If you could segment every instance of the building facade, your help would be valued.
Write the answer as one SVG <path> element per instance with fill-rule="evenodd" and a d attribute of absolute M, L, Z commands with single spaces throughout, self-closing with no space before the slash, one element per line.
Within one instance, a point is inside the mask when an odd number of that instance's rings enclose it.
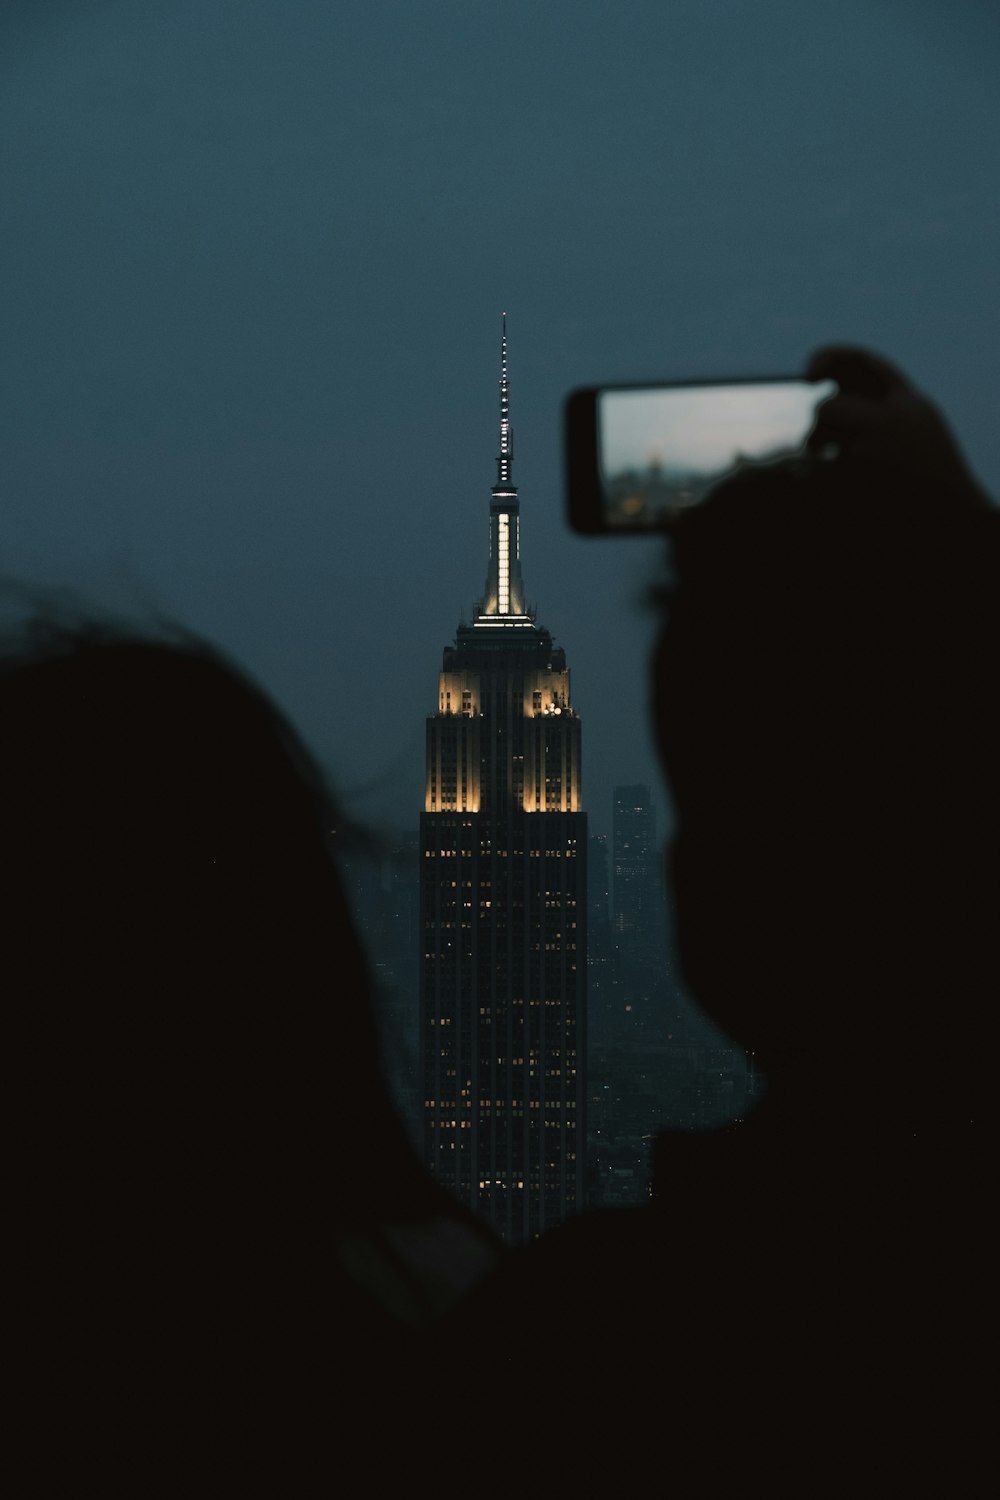
<path fill-rule="evenodd" d="M 437 1178 L 512 1243 L 525 1242 L 583 1207 L 585 1174 L 587 835 L 581 795 L 581 724 L 572 706 L 566 655 L 528 609 L 521 572 L 519 498 L 511 475 L 513 453 L 505 323 L 501 343 L 500 449 L 489 508 L 489 562 L 484 596 L 444 654 L 436 713 L 428 719 L 425 807 L 421 817 L 421 1064 L 425 1159 Z"/>

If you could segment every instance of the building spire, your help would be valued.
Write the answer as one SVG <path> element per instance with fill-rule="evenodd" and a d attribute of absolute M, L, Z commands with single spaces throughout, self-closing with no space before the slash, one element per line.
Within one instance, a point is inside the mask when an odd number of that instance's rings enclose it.
<path fill-rule="evenodd" d="M 511 470 L 513 455 L 513 439 L 510 421 L 509 390 L 507 363 L 506 313 L 502 312 L 500 399 L 500 451 L 497 458 L 497 488 L 508 492 L 516 490 L 511 481 Z"/>
<path fill-rule="evenodd" d="M 486 589 L 476 614 L 477 624 L 531 626 L 532 617 L 526 604 L 520 566 L 519 513 L 518 491 L 511 478 L 513 443 L 510 415 L 507 353 L 506 313 L 502 313 L 500 388 L 500 449 L 497 459 L 497 481 L 491 491 L 490 520 L 490 554 Z"/>

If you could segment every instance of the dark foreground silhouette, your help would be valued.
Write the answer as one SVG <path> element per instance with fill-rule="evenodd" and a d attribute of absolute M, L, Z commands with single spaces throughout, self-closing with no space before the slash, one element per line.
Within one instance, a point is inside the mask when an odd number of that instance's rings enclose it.
<path fill-rule="evenodd" d="M 2 801 L 3 979 L 13 1170 L 9 1225 L 18 1264 L 8 1283 L 15 1335 L 7 1347 L 21 1432 L 42 1493 L 54 1473 L 133 1473 L 136 1493 L 295 1493 L 295 1478 L 317 1461 L 329 1482 L 360 1453 L 374 1474 L 393 1452 L 371 1436 L 412 1389 L 423 1327 L 495 1260 L 494 1240 L 430 1180 L 409 1147 L 380 1075 L 369 977 L 329 850 L 345 828 L 299 738 L 258 690 L 197 641 L 145 642 L 100 629 L 51 628 L 11 646 L 0 663 L 0 797 Z"/>
<path fill-rule="evenodd" d="M 638 1460 L 681 1493 L 899 1493 L 919 1482 L 925 1493 L 973 1493 L 987 1424 L 983 1362 L 991 1348 L 993 1131 L 1000 849 L 1000 516 L 974 483 L 938 413 L 890 366 L 860 350 L 825 350 L 810 373 L 839 380 L 840 392 L 819 412 L 810 458 L 735 478 L 677 525 L 653 679 L 655 722 L 678 817 L 671 862 L 681 960 L 690 988 L 709 1014 L 750 1051 L 769 1081 L 767 1095 L 746 1121 L 712 1134 L 660 1137 L 649 1209 L 583 1217 L 506 1262 L 460 1312 L 461 1328 L 504 1327 L 505 1372 L 553 1477 L 581 1485 Z M 578 1444 L 544 1439 L 588 1413 Z M 539 1352 L 525 1383 L 524 1346 Z"/>

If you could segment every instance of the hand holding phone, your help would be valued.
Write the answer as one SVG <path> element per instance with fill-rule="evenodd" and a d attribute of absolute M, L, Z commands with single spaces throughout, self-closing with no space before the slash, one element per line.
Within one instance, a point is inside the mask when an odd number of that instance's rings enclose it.
<path fill-rule="evenodd" d="M 667 530 L 676 517 L 705 498 L 720 483 L 748 466 L 760 466 L 803 454 L 819 405 L 837 389 L 832 379 L 764 378 L 588 388 L 572 392 L 564 406 L 569 517 L 572 528 L 586 534 L 639 534 Z"/>
<path fill-rule="evenodd" d="M 809 443 L 814 452 L 831 448 L 882 481 L 888 496 L 894 495 L 911 513 L 921 502 L 937 508 L 947 495 L 949 507 L 972 504 L 976 509 L 991 503 L 970 471 L 949 426 L 936 406 L 904 375 L 883 357 L 856 346 L 832 346 L 816 351 L 805 372 L 810 379 L 835 381 L 836 394 L 821 405 Z"/>
<path fill-rule="evenodd" d="M 805 470 L 818 460 L 836 458 L 845 469 L 877 483 L 885 504 L 899 503 L 913 513 L 920 505 L 981 508 L 992 503 L 969 469 L 948 426 L 936 407 L 894 366 L 876 353 L 854 346 L 829 346 L 814 353 L 803 378 L 781 377 L 606 386 L 575 390 L 565 402 L 566 476 L 569 521 L 574 530 L 586 534 L 645 534 L 668 531 L 679 516 L 705 499 L 719 484 L 741 472 L 801 456 Z"/>

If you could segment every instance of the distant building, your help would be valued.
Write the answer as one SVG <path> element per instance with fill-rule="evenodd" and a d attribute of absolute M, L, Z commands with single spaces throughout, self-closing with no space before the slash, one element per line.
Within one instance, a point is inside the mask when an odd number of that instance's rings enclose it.
<path fill-rule="evenodd" d="M 613 791 L 612 828 L 612 929 L 620 1006 L 623 1016 L 629 1017 L 629 1030 L 660 1032 L 665 1019 L 664 994 L 667 976 L 665 892 L 662 875 L 662 850 L 658 844 L 656 811 L 648 785 L 617 785 Z"/>
<path fill-rule="evenodd" d="M 588 935 L 589 955 L 593 957 L 596 946 L 610 948 L 610 878 L 608 857 L 607 836 L 602 833 L 588 837 Z"/>
<path fill-rule="evenodd" d="M 572 706 L 566 656 L 528 608 L 521 575 L 518 492 L 511 479 L 512 454 L 505 324 L 501 344 L 500 450 L 489 510 L 489 560 L 485 594 L 444 655 L 437 712 L 428 720 L 425 809 L 421 817 L 421 1056 L 425 1158 L 438 1179 L 514 1244 L 530 1239 L 581 1208 L 585 1194 L 587 832 L 581 797 L 581 724 Z"/>
<path fill-rule="evenodd" d="M 672 950 L 663 867 L 663 854 L 650 787 L 632 784 L 613 788 L 611 841 L 591 839 L 588 1029 L 588 1201 L 597 1207 L 628 1206 L 649 1200 L 652 1144 L 663 1129 L 710 1130 L 744 1114 L 748 1086 L 745 1056 L 711 1026 L 682 985 Z M 610 852 L 610 883 L 597 873 Z M 607 932 L 606 947 L 597 934 Z"/>
<path fill-rule="evenodd" d="M 613 793 L 612 849 L 613 855 L 613 926 L 616 937 L 643 940 L 654 925 L 662 926 L 662 883 L 659 878 L 660 855 L 656 835 L 656 812 L 649 787 L 645 785 L 615 786 Z"/>
<path fill-rule="evenodd" d="M 588 843 L 588 939 L 587 958 L 588 1058 L 593 1058 L 602 1054 L 615 1038 L 615 1021 L 620 1000 L 611 917 L 610 872 L 607 835 L 590 835 Z"/>

